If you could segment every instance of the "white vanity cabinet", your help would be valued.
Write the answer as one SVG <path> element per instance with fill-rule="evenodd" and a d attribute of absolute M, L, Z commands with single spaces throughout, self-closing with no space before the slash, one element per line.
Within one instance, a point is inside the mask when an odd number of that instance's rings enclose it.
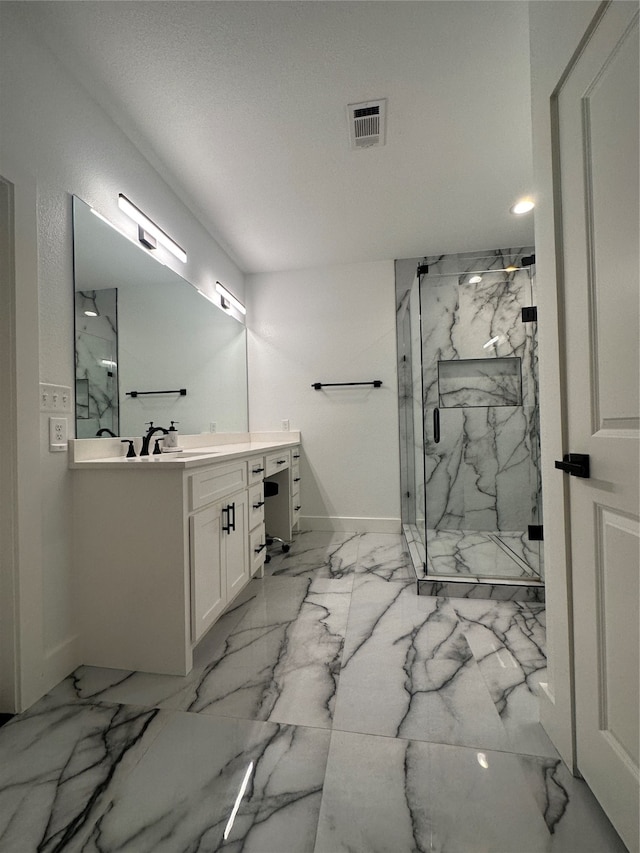
<path fill-rule="evenodd" d="M 112 457 L 89 457 L 82 442 L 73 451 L 73 583 L 84 664 L 105 667 L 185 676 L 192 669 L 193 649 L 251 578 L 262 570 L 266 554 L 266 530 L 271 521 L 266 512 L 263 478 L 272 468 L 281 488 L 274 502 L 274 534 L 290 540 L 293 521 L 290 478 L 293 443 L 267 437 L 177 456 L 129 460 L 114 454 L 122 451 L 120 440 L 114 439 Z M 88 449 L 105 446 L 98 439 Z"/>
<path fill-rule="evenodd" d="M 250 577 L 250 561 L 248 552 L 249 500 L 246 488 L 247 473 L 246 462 L 216 467 L 191 475 L 189 482 L 190 502 L 195 511 L 189 517 L 191 612 L 191 638 L 196 644 L 221 614 L 226 606 L 246 584 Z M 218 499 L 211 502 L 211 497 Z"/>

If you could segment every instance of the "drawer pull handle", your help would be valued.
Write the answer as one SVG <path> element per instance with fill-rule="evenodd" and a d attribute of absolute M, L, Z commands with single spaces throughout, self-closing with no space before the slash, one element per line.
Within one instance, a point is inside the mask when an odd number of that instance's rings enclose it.
<path fill-rule="evenodd" d="M 266 548 L 266 543 L 262 543 L 258 548 L 254 549 L 254 553 L 259 554 L 262 550 Z"/>
<path fill-rule="evenodd" d="M 230 524 L 230 506 L 222 507 L 222 512 L 223 516 L 226 514 L 226 522 L 224 516 L 223 521 L 222 528 L 223 532 L 230 533 L 231 529 Z"/>
<path fill-rule="evenodd" d="M 301 505 L 298 505 L 294 507 L 294 511 L 299 511 L 301 509 Z"/>
<path fill-rule="evenodd" d="M 258 509 L 263 506 L 265 502 L 264 501 L 260 501 L 260 502 L 253 504 L 253 509 Z"/>
<path fill-rule="evenodd" d="M 293 479 L 293 482 L 300 482 L 301 478 L 299 477 Z"/>
<path fill-rule="evenodd" d="M 300 454 L 293 454 L 293 459 L 298 459 L 300 458 Z"/>
<path fill-rule="evenodd" d="M 262 467 L 252 468 L 252 473 L 256 474 L 264 472 L 265 469 Z"/>
<path fill-rule="evenodd" d="M 287 459 L 283 459 L 281 460 L 277 460 L 277 464 L 279 465 L 286 464 Z"/>

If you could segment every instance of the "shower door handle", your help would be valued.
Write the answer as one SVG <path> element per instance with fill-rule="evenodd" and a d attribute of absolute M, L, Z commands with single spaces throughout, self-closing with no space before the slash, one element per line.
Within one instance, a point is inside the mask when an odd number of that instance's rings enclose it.
<path fill-rule="evenodd" d="M 440 419 L 439 408 L 435 408 L 433 412 L 433 427 L 434 443 L 440 443 Z"/>

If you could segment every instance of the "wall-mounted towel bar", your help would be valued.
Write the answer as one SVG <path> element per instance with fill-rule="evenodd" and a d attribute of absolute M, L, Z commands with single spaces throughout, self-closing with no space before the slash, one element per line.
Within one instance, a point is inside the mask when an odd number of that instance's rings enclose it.
<path fill-rule="evenodd" d="M 325 387 L 350 386 L 371 385 L 376 388 L 382 387 L 382 380 L 371 380 L 373 381 L 356 382 L 326 383 L 316 382 L 311 385 L 315 390 L 319 390 Z"/>
<path fill-rule="evenodd" d="M 174 394 L 178 394 L 181 396 L 187 396 L 187 388 L 182 388 L 180 389 L 169 390 L 159 391 L 136 391 L 126 392 L 126 396 L 130 396 L 133 398 L 144 395 L 151 395 Z"/>

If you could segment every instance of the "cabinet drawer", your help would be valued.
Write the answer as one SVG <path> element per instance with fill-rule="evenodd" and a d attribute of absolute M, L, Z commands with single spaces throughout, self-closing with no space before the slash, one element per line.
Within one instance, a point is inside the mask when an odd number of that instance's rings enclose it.
<path fill-rule="evenodd" d="M 292 448 L 292 465 L 296 465 L 299 464 L 299 461 L 301 457 L 300 446 L 295 446 L 297 447 Z"/>
<path fill-rule="evenodd" d="M 265 457 L 265 477 L 271 476 L 279 471 L 289 468 L 291 464 L 291 451 L 287 449 L 288 450 L 282 450 L 276 453 L 271 453 Z"/>
<path fill-rule="evenodd" d="M 301 479 L 299 465 L 293 464 L 291 471 L 291 492 L 299 491 Z"/>
<path fill-rule="evenodd" d="M 295 495 L 292 501 L 292 524 L 295 525 L 298 523 L 301 511 L 301 503 L 298 495 Z"/>
<path fill-rule="evenodd" d="M 265 562 L 266 550 L 266 536 L 264 523 L 249 533 L 250 550 L 251 572 L 252 577 L 256 573 Z"/>
<path fill-rule="evenodd" d="M 255 457 L 251 457 L 248 461 L 248 481 L 250 485 L 252 485 L 262 481 L 265 475 L 265 460 L 263 456 L 259 456 Z"/>
<path fill-rule="evenodd" d="M 264 484 L 261 482 L 249 489 L 249 529 L 252 530 L 259 524 L 264 523 Z"/>
<path fill-rule="evenodd" d="M 245 461 L 221 466 L 216 466 L 194 474 L 190 478 L 189 489 L 190 509 L 195 510 L 246 487 L 247 483 L 247 463 Z"/>

